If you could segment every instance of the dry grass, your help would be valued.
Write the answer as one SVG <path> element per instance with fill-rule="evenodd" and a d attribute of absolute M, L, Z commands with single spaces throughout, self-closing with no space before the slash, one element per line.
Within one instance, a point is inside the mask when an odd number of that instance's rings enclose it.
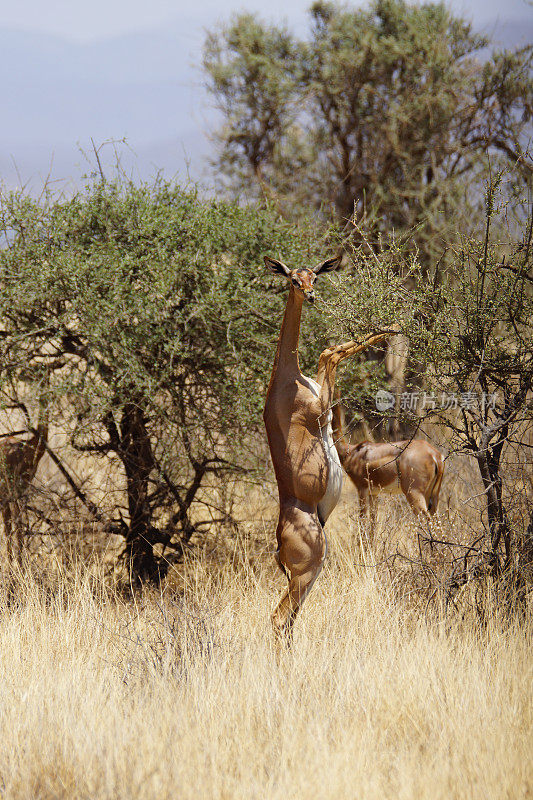
<path fill-rule="evenodd" d="M 524 798 L 533 796 L 533 744 L 532 653 L 533 623 L 527 619 L 517 626 L 502 624 L 496 617 L 482 629 L 474 619 L 423 614 L 423 604 L 399 597 L 397 584 L 383 571 L 361 566 L 356 524 L 347 520 L 350 496 L 331 527 L 329 560 L 297 622 L 293 650 L 276 656 L 268 619 L 284 584 L 268 553 L 251 552 L 251 536 L 236 541 L 230 557 L 214 565 L 205 555 L 184 566 L 161 596 L 152 593 L 133 603 L 109 592 L 95 567 L 22 577 L 13 603 L 4 598 L 0 619 L 0 797 L 29 800 L 68 799 L 261 798 L 321 798 L 466 799 Z"/>

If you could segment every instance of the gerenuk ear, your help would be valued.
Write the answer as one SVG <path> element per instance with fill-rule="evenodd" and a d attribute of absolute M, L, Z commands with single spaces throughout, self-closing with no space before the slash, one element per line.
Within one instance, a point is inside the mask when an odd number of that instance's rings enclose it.
<path fill-rule="evenodd" d="M 342 254 L 339 254 L 326 260 L 313 268 L 313 272 L 317 275 L 328 272 L 337 270 L 340 268 L 342 259 Z"/>
<path fill-rule="evenodd" d="M 273 273 L 283 275 L 281 276 L 287 277 L 290 275 L 290 271 L 287 266 L 280 261 L 269 257 L 270 256 L 264 256 L 264 260 L 265 264 Z"/>

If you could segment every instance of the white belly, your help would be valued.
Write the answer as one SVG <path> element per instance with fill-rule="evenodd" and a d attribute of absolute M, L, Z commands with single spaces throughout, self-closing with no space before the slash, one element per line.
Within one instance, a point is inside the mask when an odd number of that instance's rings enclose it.
<path fill-rule="evenodd" d="M 328 481 L 326 491 L 318 506 L 319 513 L 322 520 L 325 523 L 339 501 L 342 491 L 344 476 L 340 460 L 334 442 L 332 428 L 331 424 L 332 420 L 332 413 L 330 409 L 326 416 L 320 420 L 321 426 L 321 434 L 329 466 L 328 477 Z M 309 383 L 312 390 L 318 398 L 320 392 L 320 385 L 315 381 L 308 378 Z"/>

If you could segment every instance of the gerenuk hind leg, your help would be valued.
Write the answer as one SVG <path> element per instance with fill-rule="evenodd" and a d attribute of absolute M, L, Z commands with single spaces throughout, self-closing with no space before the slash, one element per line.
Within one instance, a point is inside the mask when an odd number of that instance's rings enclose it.
<path fill-rule="evenodd" d="M 276 636 L 289 644 L 292 638 L 292 627 L 297 614 L 320 572 L 326 555 L 326 543 L 325 536 L 316 514 L 292 507 L 281 512 L 277 533 L 279 548 L 277 554 L 278 562 L 287 576 L 289 584 L 272 617 L 272 623 Z"/>

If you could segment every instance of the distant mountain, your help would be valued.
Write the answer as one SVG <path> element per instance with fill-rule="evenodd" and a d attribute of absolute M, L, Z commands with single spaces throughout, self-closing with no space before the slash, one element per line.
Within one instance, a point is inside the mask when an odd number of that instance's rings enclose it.
<path fill-rule="evenodd" d="M 111 138 L 118 139 L 126 137 L 131 148 L 138 153 L 139 167 L 144 174 L 156 164 L 173 174 L 178 171 L 186 174 L 184 153 L 198 175 L 209 144 L 205 136 L 207 103 L 199 72 L 192 65 L 191 38 L 183 31 L 131 35 L 93 44 L 77 45 L 51 36 L 0 30 L 0 74 L 2 78 L 2 125 L 0 129 L 0 175 L 9 184 L 17 184 L 19 180 L 13 165 L 14 160 L 25 181 L 29 176 L 47 173 L 53 152 L 54 158 L 53 174 L 78 179 L 80 175 L 78 162 L 83 163 L 76 146 L 79 141 L 85 149 L 90 148 L 91 136 L 97 144 Z M 124 150 L 125 161 L 131 160 L 131 155 Z M 110 154 L 110 148 L 105 148 L 104 157 Z"/>
<path fill-rule="evenodd" d="M 135 34 L 84 44 L 78 44 L 51 35 L 9 30 L 0 30 L 0 66 L 2 70 L 11 69 L 13 76 L 25 81 L 33 79 L 42 71 L 49 79 L 62 80 L 68 77 L 73 81 L 90 79 L 101 82 L 110 82 L 115 85 L 134 82 L 145 83 L 182 76 L 190 71 L 190 65 L 192 44 L 199 36 L 189 37 L 184 30 L 156 31 Z"/>
<path fill-rule="evenodd" d="M 137 177 L 147 177 L 160 170 L 169 176 L 200 178 L 212 148 L 206 134 L 217 118 L 204 91 L 199 65 L 204 33 L 191 18 L 166 30 L 141 33 L 80 45 L 53 36 L 0 29 L 0 74 L 2 81 L 2 124 L 0 128 L 0 179 L 10 187 L 29 181 L 34 191 L 38 191 L 51 166 L 52 176 L 66 181 L 66 185 L 76 185 L 82 175 L 92 169 L 91 163 L 80 151 L 78 144 L 88 153 L 91 149 L 91 136 L 98 145 L 106 140 L 126 138 L 130 147 L 119 149 L 125 171 Z M 525 44 L 533 41 L 533 18 L 521 21 L 485 23 L 477 26 L 502 46 Z M 107 145 L 101 152 L 106 169 L 114 157 L 113 148 Z"/>

